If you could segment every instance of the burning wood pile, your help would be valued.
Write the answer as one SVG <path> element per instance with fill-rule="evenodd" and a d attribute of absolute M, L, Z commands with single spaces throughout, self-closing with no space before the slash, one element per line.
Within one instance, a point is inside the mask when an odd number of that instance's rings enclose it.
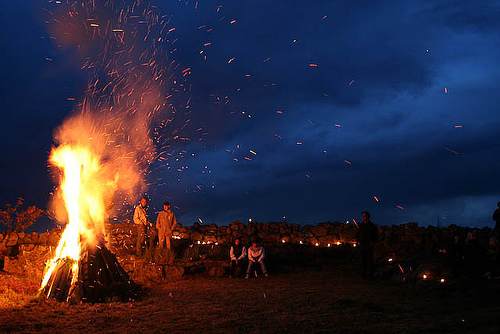
<path fill-rule="evenodd" d="M 54 256 L 47 264 L 45 273 L 40 290 L 40 295 L 61 301 L 74 302 L 91 302 L 124 301 L 132 300 L 138 297 L 140 289 L 130 278 L 118 262 L 116 256 L 111 253 L 105 245 L 104 223 L 106 215 L 106 205 L 116 189 L 110 179 L 114 174 L 109 174 L 100 156 L 88 148 L 69 145 L 60 145 L 52 150 L 50 161 L 60 172 L 60 184 L 56 192 L 56 200 L 60 205 L 60 212 L 68 223 L 62 235 Z"/>
<path fill-rule="evenodd" d="M 115 255 L 103 244 L 92 247 L 87 246 L 81 251 L 79 260 L 76 261 L 70 258 L 59 259 L 46 284 L 40 292 L 42 296 L 60 301 L 77 302 L 81 301 L 86 302 L 128 301 L 137 299 L 141 291 L 140 287 L 133 282 L 125 271 L 118 262 Z M 77 280 L 73 283 L 74 271 L 76 267 Z"/>

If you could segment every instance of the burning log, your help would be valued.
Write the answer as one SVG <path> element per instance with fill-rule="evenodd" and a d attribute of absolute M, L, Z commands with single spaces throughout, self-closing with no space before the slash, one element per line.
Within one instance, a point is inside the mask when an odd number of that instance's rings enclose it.
<path fill-rule="evenodd" d="M 57 262 L 55 269 L 50 277 L 48 283 L 40 293 L 48 298 L 52 298 L 61 301 L 68 301 L 70 296 L 70 290 L 74 267 L 76 261 L 68 257 L 67 258 L 59 259 Z"/>
<path fill-rule="evenodd" d="M 76 261 L 68 257 L 59 259 L 47 283 L 40 292 L 41 296 L 61 301 L 74 302 L 91 302 L 128 301 L 137 299 L 139 297 L 141 290 L 139 286 L 135 284 L 118 262 L 115 255 L 111 253 L 103 243 L 90 247 L 83 247 L 79 260 Z M 77 273 L 77 279 L 74 283 L 74 273 Z"/>

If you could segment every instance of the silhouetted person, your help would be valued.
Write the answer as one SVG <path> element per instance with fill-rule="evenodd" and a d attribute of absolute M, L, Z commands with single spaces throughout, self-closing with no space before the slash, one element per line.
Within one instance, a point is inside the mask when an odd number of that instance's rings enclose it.
<path fill-rule="evenodd" d="M 454 235 L 452 242 L 448 245 L 447 250 L 447 256 L 448 262 L 451 268 L 452 273 L 456 276 L 463 274 L 464 260 L 464 251 L 465 245 L 459 235 Z"/>
<path fill-rule="evenodd" d="M 233 244 L 230 249 L 230 257 L 231 261 L 230 272 L 230 278 L 235 277 L 236 268 L 239 268 L 240 274 L 244 272 L 247 262 L 247 248 L 241 242 L 240 238 L 236 238 Z"/>
<path fill-rule="evenodd" d="M 495 222 L 495 224 L 494 231 L 497 237 L 500 237 L 500 202 L 498 202 L 497 205 L 498 208 L 494 211 L 492 218 Z"/>
<path fill-rule="evenodd" d="M 466 241 L 465 245 L 464 256 L 466 271 L 467 275 L 471 278 L 479 278 L 482 273 L 481 271 L 483 268 L 484 261 L 485 259 L 483 251 L 479 242 L 476 238 L 474 232 L 469 232 Z"/>
<path fill-rule="evenodd" d="M 357 242 L 360 255 L 362 277 L 366 279 L 372 279 L 374 271 L 374 262 L 373 245 L 378 239 L 378 231 L 377 227 L 370 219 L 371 216 L 369 212 L 366 211 L 362 213 L 362 222 L 359 226 L 357 233 Z"/>
<path fill-rule="evenodd" d="M 489 239 L 489 245 L 487 253 L 487 258 L 488 262 L 487 269 L 487 276 L 491 279 L 499 277 L 500 273 L 500 244 L 497 238 L 494 236 Z"/>

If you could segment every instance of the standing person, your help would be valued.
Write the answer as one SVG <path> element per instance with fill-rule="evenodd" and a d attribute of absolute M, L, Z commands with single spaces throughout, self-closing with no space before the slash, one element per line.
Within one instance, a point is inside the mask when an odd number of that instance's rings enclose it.
<path fill-rule="evenodd" d="M 238 266 L 243 274 L 247 258 L 247 250 L 245 246 L 241 244 L 241 240 L 240 238 L 236 238 L 233 245 L 231 246 L 230 251 L 231 266 L 230 269 L 230 278 L 236 277 L 235 275 L 235 271 Z"/>
<path fill-rule="evenodd" d="M 148 210 L 147 203 L 148 201 L 146 197 L 143 196 L 140 201 L 140 204 L 136 206 L 134 213 L 133 220 L 137 227 L 137 235 L 136 252 L 138 256 L 143 256 L 143 249 L 145 242 L 145 238 L 148 232 L 148 228 L 150 224 L 148 219 L 147 208 Z"/>
<path fill-rule="evenodd" d="M 494 211 L 492 218 L 495 222 L 495 224 L 494 231 L 498 239 L 499 236 L 500 238 L 500 202 L 498 202 L 497 205 L 498 208 Z"/>
<path fill-rule="evenodd" d="M 485 253 L 479 241 L 476 237 L 474 231 L 469 231 L 466 239 L 464 252 L 464 256 L 466 273 L 470 279 L 479 279 L 483 272 L 485 260 Z"/>
<path fill-rule="evenodd" d="M 244 278 L 249 278 L 255 264 L 258 263 L 260 264 L 262 271 L 267 278 L 269 275 L 265 266 L 264 261 L 265 256 L 265 252 L 264 248 L 260 245 L 259 245 L 257 241 L 252 241 L 252 245 L 248 250 L 248 258 L 249 262 L 247 270 L 246 277 Z"/>
<path fill-rule="evenodd" d="M 158 215 L 156 223 L 156 228 L 158 232 L 159 242 L 159 246 L 162 250 L 166 246 L 167 250 L 171 250 L 171 241 L 170 239 L 172 235 L 173 230 L 177 227 L 177 220 L 175 214 L 171 210 L 171 205 L 167 200 L 163 205 L 163 210 Z"/>
<path fill-rule="evenodd" d="M 366 279 L 373 279 L 374 268 L 373 245 L 378 239 L 378 230 L 376 225 L 370 220 L 371 216 L 369 212 L 366 211 L 362 213 L 362 221 L 357 232 L 357 241 L 358 247 L 360 254 L 362 277 Z"/>

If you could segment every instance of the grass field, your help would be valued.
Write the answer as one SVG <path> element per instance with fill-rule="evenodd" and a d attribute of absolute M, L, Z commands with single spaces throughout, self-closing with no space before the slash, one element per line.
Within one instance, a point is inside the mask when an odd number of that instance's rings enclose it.
<path fill-rule="evenodd" d="M 126 303 L 88 304 L 71 304 L 36 299 L 37 284 L 0 271 L 0 333 L 33 332 L 70 333 L 92 332 L 101 333 L 215 332 L 220 333 L 273 333 L 277 332 L 296 333 L 312 332 L 343 333 L 500 333 L 500 308 L 498 283 L 491 282 L 478 288 L 437 285 L 433 286 L 397 285 L 384 281 L 365 281 L 336 269 L 297 271 L 268 278 L 242 279 L 215 278 L 199 276 L 172 283 L 145 285 L 143 300 Z"/>
<path fill-rule="evenodd" d="M 199 276 L 172 283 L 145 285 L 143 300 L 126 303 L 88 304 L 73 305 L 34 298 L 39 284 L 0 271 L 0 333 L 32 332 L 73 333 L 91 332 L 102 333 L 214 332 L 221 333 L 296 333 L 313 332 L 336 333 L 500 333 L 500 297 L 498 283 L 492 282 L 475 287 L 469 284 L 464 286 L 426 285 L 398 285 L 384 281 L 366 281 L 338 269 L 297 271 L 268 278 L 240 279 L 215 278 Z"/>

